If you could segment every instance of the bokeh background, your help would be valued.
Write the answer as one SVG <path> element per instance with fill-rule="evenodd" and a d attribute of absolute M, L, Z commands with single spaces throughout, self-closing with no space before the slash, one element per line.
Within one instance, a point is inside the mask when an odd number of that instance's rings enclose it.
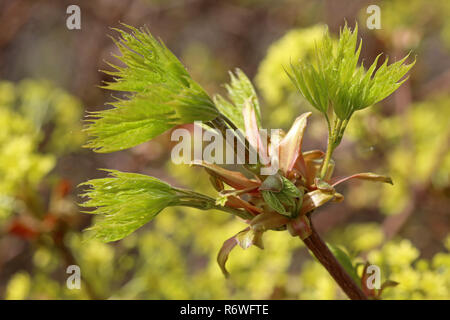
<path fill-rule="evenodd" d="M 198 169 L 171 164 L 169 133 L 127 151 L 99 155 L 81 147 L 85 138 L 81 130 L 84 111 L 101 109 L 113 97 L 98 86 L 109 77 L 98 70 L 109 68 L 104 61 L 113 59 L 110 53 L 117 53 L 109 36 L 120 21 L 135 26 L 147 25 L 183 62 L 193 77 L 210 93 L 224 93 L 223 83 L 228 81 L 227 71 L 239 67 L 253 80 L 262 101 L 263 124 L 267 128 L 288 128 L 295 117 L 311 109 L 294 89 L 282 68 L 292 60 L 309 59 L 312 55 L 315 41 L 321 38 L 325 23 L 335 35 L 346 20 L 351 26 L 358 22 L 363 43 L 362 59 L 367 66 L 382 51 L 393 61 L 409 53 L 418 59 L 409 79 L 391 98 L 354 116 L 343 142 L 334 155 L 339 175 L 370 171 L 393 176 L 394 186 L 359 182 L 346 185 L 337 190 L 345 195 L 344 203 L 321 208 L 313 217 L 318 230 L 331 243 L 341 246 L 358 262 L 369 261 L 382 267 L 382 280 L 391 279 L 401 284 L 385 290 L 384 299 L 450 299 L 450 150 L 450 2 L 445 0 L 336 1 L 330 0 L 96 0 L 76 1 L 54 0 L 0 0 L 0 299 L 345 299 L 344 295 L 322 267 L 311 258 L 301 242 L 283 232 L 270 232 L 265 235 L 266 250 L 237 248 L 231 253 L 228 265 L 232 276 L 226 281 L 216 263 L 216 255 L 223 241 L 242 229 L 241 223 L 225 215 L 186 209 L 166 209 L 154 221 L 120 242 L 109 244 L 83 241 L 82 230 L 91 223 L 91 215 L 80 212 L 77 184 L 105 174 L 96 168 L 110 168 L 153 175 L 179 186 L 190 186 L 200 191 L 211 192 L 205 175 Z M 306 133 L 304 149 L 325 148 L 326 138 L 325 122 L 314 112 Z M 81 30 L 67 30 L 66 9 L 72 3 L 81 7 Z M 81 267 L 82 282 L 80 290 L 68 290 L 66 268 L 73 263 Z M 368 30 L 366 7 L 376 3 L 381 9 L 381 30 Z"/>

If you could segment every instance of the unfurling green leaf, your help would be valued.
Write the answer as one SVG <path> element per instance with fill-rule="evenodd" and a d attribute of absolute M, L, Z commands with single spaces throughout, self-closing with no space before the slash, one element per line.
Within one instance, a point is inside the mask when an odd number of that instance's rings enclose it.
<path fill-rule="evenodd" d="M 333 108 L 334 112 L 340 120 L 348 120 L 355 111 L 363 109 L 382 100 L 394 92 L 406 79 L 402 79 L 415 63 L 404 64 L 408 56 L 388 66 L 388 57 L 376 71 L 379 55 L 368 70 L 365 70 L 363 65 L 357 66 L 361 50 L 362 41 L 358 41 L 358 27 L 356 26 L 353 32 L 345 25 L 340 34 L 339 42 L 335 45 L 327 31 L 324 37 L 318 44 L 316 50 L 316 62 L 305 62 L 301 61 L 297 64 L 291 64 L 290 72 L 287 72 L 292 81 L 300 92 L 314 108 L 325 114 L 330 106 Z"/>
<path fill-rule="evenodd" d="M 126 173 L 114 170 L 107 170 L 113 176 L 107 178 L 90 180 L 82 184 L 91 187 L 81 196 L 90 198 L 80 206 L 86 207 L 92 207 L 96 208 L 88 213 L 97 214 L 103 216 L 98 218 L 93 226 L 87 230 L 91 230 L 91 236 L 105 242 L 120 240 L 145 224 L 155 217 L 159 212 L 168 206 L 174 204 L 177 199 L 177 195 L 171 186 L 155 178 L 145 175 L 130 173 Z"/>
<path fill-rule="evenodd" d="M 288 179 L 284 177 L 282 177 L 283 181 L 283 187 L 282 192 L 288 196 L 295 198 L 301 197 L 302 196 L 302 192 Z"/>
<path fill-rule="evenodd" d="M 220 112 L 233 122 L 242 132 L 245 132 L 245 127 L 243 113 L 245 107 L 250 107 L 254 109 L 258 127 L 261 125 L 261 116 L 259 102 L 253 85 L 243 71 L 237 68 L 234 75 L 231 71 L 230 74 L 231 82 L 225 86 L 227 90 L 229 100 L 219 95 L 214 95 L 214 101 Z"/>
<path fill-rule="evenodd" d="M 262 190 L 261 193 L 263 197 L 264 200 L 269 207 L 278 213 L 284 215 L 289 216 L 289 214 L 285 209 L 283 205 L 274 192 L 266 190 Z"/>
<path fill-rule="evenodd" d="M 115 78 L 115 82 L 106 83 L 105 88 L 111 90 L 128 92 L 126 99 L 117 99 L 111 104 L 114 108 L 90 113 L 86 130 L 90 138 L 86 145 L 98 152 L 110 152 L 129 148 L 149 140 L 171 128 L 176 125 L 190 123 L 197 121 L 208 121 L 217 117 L 218 111 L 213 102 L 206 93 L 190 76 L 182 64 L 162 42 L 157 40 L 145 29 L 138 30 L 132 27 L 124 25 L 130 32 L 114 29 L 120 33 L 121 38 L 114 41 L 122 55 L 116 57 L 124 63 L 125 67 L 110 64 L 116 71 L 104 71 Z"/>
<path fill-rule="evenodd" d="M 267 177 L 265 181 L 261 185 L 259 189 L 260 190 L 264 200 L 269 207 L 279 213 L 290 218 L 295 218 L 298 214 L 303 202 L 303 194 L 291 181 L 277 173 L 277 174 Z"/>
<path fill-rule="evenodd" d="M 227 206 L 223 207 L 220 199 L 216 205 L 216 199 L 193 191 L 175 188 L 155 178 L 141 174 L 127 173 L 114 170 L 104 170 L 110 172 L 112 177 L 91 180 L 81 184 L 80 186 L 90 186 L 81 196 L 89 198 L 81 206 L 95 209 L 86 213 L 99 214 L 99 218 L 95 220 L 95 224 L 89 228 L 91 238 L 96 238 L 105 242 L 120 240 L 151 220 L 167 206 L 183 206 L 205 210 L 216 209 L 245 219 L 252 219 L 253 215 L 259 213 L 259 209 L 236 197 L 230 196 L 224 199 Z"/>
<path fill-rule="evenodd" d="M 299 215 L 300 211 L 301 208 L 303 204 L 303 200 L 304 190 L 299 190 L 291 181 L 284 177 L 283 178 L 284 185 L 283 187 L 282 194 L 290 200 L 287 202 L 283 202 L 283 204 L 288 206 L 288 211 L 290 212 L 290 216 L 291 218 L 295 218 Z"/>

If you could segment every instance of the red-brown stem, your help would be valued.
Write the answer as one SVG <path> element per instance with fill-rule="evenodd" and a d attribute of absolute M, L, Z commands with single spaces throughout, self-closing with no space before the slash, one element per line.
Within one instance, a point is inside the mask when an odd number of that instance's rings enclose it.
<path fill-rule="evenodd" d="M 337 260 L 315 229 L 311 221 L 312 234 L 303 241 L 307 247 L 325 268 L 351 300 L 367 300 L 368 298 L 357 284 L 353 280 Z"/>

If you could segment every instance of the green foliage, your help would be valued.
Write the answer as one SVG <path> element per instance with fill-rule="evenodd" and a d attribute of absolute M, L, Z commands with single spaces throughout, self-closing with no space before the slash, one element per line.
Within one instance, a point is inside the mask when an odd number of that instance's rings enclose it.
<path fill-rule="evenodd" d="M 322 265 L 312 259 L 297 259 L 305 253 L 302 241 L 292 241 L 286 232 L 271 232 L 264 240 L 265 249 L 252 248 L 233 251 L 230 256 L 228 268 L 232 276 L 228 279 L 224 278 L 216 263 L 217 249 L 226 237 L 241 230 L 243 223 L 226 215 L 214 214 L 205 219 L 203 213 L 191 208 L 168 207 L 164 214 L 155 219 L 153 228 L 148 228 L 145 233 L 133 234 L 113 245 L 95 241 L 83 242 L 80 234 L 76 232 L 70 233 L 66 239 L 76 256 L 83 273 L 83 280 L 90 283 L 99 297 L 115 299 L 268 299 L 276 297 L 282 299 L 345 299 L 344 295 Z M 380 250 L 370 254 L 370 263 L 377 263 L 383 258 L 382 280 L 389 274 L 389 278 L 398 281 L 407 280 L 406 284 L 384 290 L 383 299 L 401 299 L 409 296 L 408 291 L 413 289 L 415 298 L 424 298 L 428 299 L 448 297 L 450 293 L 445 274 L 450 267 L 445 268 L 445 260 L 448 254 L 442 253 L 431 259 L 417 261 L 400 273 L 389 271 L 400 263 L 392 259 L 398 254 L 409 258 L 401 258 L 402 261 L 409 261 L 416 256 L 409 246 L 391 245 L 399 243 L 390 241 L 390 250 Z M 34 299 L 89 299 L 84 282 L 80 290 L 67 290 L 64 282 L 53 279 L 50 272 L 56 268 L 66 268 L 57 253 L 40 248 L 36 251 L 34 260 L 40 263 L 35 267 L 31 280 L 20 272 L 7 283 L 7 290 L 12 293 L 17 290 L 16 296 Z M 374 248 L 381 244 L 382 234 L 379 224 L 371 223 L 368 229 L 368 225 L 352 224 L 344 229 L 336 229 L 330 242 L 338 243 L 351 251 L 374 252 Z M 202 192 L 211 192 L 206 173 L 187 167 L 167 163 L 167 169 L 182 185 L 194 185 Z M 357 258 L 352 260 L 353 264 L 363 261 Z M 422 282 L 414 282 L 423 275 Z M 447 241 L 450 249 L 450 236 Z"/>
<path fill-rule="evenodd" d="M 125 67 L 110 64 L 116 71 L 104 71 L 115 78 L 115 82 L 106 83 L 104 88 L 111 90 L 129 92 L 127 99 L 117 98 L 112 104 L 113 108 L 97 112 L 92 112 L 86 130 L 90 138 L 86 145 L 98 152 L 108 152 L 126 149 L 151 139 L 176 125 L 190 123 L 197 121 L 208 121 L 214 119 L 218 114 L 216 107 L 205 91 L 191 78 L 182 64 L 165 46 L 162 42 L 157 40 L 146 30 L 139 30 L 125 25 L 131 32 L 116 29 L 120 34 L 120 40 L 114 40 L 122 55 L 116 57 L 126 65 Z"/>
<path fill-rule="evenodd" d="M 254 109 L 260 124 L 260 115 L 259 104 L 253 86 L 243 72 L 237 69 L 236 76 L 231 73 L 231 84 L 226 86 L 231 103 L 217 95 L 215 101 L 223 113 L 221 114 L 212 101 L 201 87 L 193 81 L 178 59 L 165 47 L 163 43 L 154 39 L 147 29 L 138 30 L 129 26 L 125 26 L 131 31 L 117 30 L 122 37 L 115 42 L 122 55 L 118 58 L 127 66 L 123 67 L 110 64 L 117 70 L 106 73 L 115 77 L 115 82 L 107 83 L 105 89 L 132 92 L 128 99 L 118 99 L 113 104 L 114 108 L 92 113 L 95 119 L 90 119 L 86 130 L 90 138 L 86 145 L 99 152 L 109 152 L 131 147 L 154 137 L 176 125 L 190 123 L 197 121 L 209 121 L 220 115 L 226 115 L 244 131 L 243 108 L 249 105 Z M 95 237 L 107 242 L 121 239 L 149 221 L 166 207 L 174 204 L 185 205 L 202 209 L 210 209 L 217 206 L 220 210 L 246 217 L 244 211 L 222 206 L 211 198 L 191 192 L 171 189 L 170 193 L 156 194 L 158 185 L 150 186 L 140 189 L 135 179 L 155 179 L 147 177 L 112 171 L 114 178 L 92 180 L 86 183 L 93 187 L 84 195 L 90 198 L 83 206 L 98 207 L 92 213 L 99 213 L 105 217 L 100 220 L 90 229 Z M 177 201 L 186 197 L 187 201 Z M 137 197 L 139 205 L 135 205 Z M 177 195 L 178 191 L 184 195 Z"/>
<path fill-rule="evenodd" d="M 220 95 L 214 95 L 214 101 L 220 112 L 233 122 L 242 132 L 245 132 L 245 128 L 243 114 L 244 107 L 250 105 L 255 111 L 258 128 L 261 124 L 261 115 L 259 103 L 254 87 L 242 70 L 236 69 L 235 71 L 236 75 L 230 72 L 230 76 L 231 80 L 230 84 L 226 84 L 225 87 L 228 93 L 228 97 L 231 102 L 227 100 Z"/>
<path fill-rule="evenodd" d="M 217 209 L 207 196 L 195 198 L 202 204 L 194 202 L 183 203 L 182 196 L 193 197 L 187 192 L 181 195 L 178 190 L 150 177 L 113 171 L 113 178 L 99 179 L 88 182 L 92 187 L 86 194 L 91 199 L 83 205 L 97 207 L 94 212 L 103 216 L 92 229 L 95 238 L 105 241 L 118 240 L 129 234 L 150 220 L 166 207 L 173 214 L 161 216 L 156 223 L 156 227 L 142 237 L 124 239 L 140 244 L 152 273 L 142 272 L 128 283 L 118 295 L 125 297 L 152 297 L 161 298 L 174 297 L 181 298 L 198 297 L 205 298 L 230 296 L 227 285 L 217 276 L 215 262 L 215 251 L 219 245 L 216 240 L 219 233 L 224 237 L 234 234 L 238 225 L 233 221 L 221 216 L 206 220 L 190 218 L 196 212 L 189 209 L 181 211 L 173 206 L 185 205 L 198 209 Z M 401 84 L 401 79 L 412 65 L 403 65 L 404 60 L 387 67 L 387 61 L 375 72 L 377 59 L 366 73 L 363 66 L 358 67 L 360 44 L 357 51 L 356 30 L 352 33 L 346 27 L 341 34 L 341 40 L 335 47 L 328 35 L 317 50 L 317 62 L 304 73 L 295 74 L 294 78 L 305 77 L 309 80 L 297 86 L 308 89 L 309 99 L 317 104 L 317 108 L 326 114 L 331 100 L 339 121 L 348 120 L 354 112 L 364 108 L 389 94 Z M 302 282 L 293 290 L 287 273 L 292 255 L 292 248 L 279 232 L 276 243 L 286 246 L 272 247 L 274 255 L 268 260 L 253 251 L 230 266 L 242 270 L 242 274 L 237 273 L 233 283 L 235 287 L 244 291 L 235 290 L 236 297 L 247 294 L 251 288 L 258 288 L 256 296 L 267 297 L 281 287 L 294 297 L 308 294 L 307 285 L 310 277 L 309 262 L 302 266 L 301 272 L 295 274 Z M 239 70 L 231 76 L 231 83 L 227 85 L 228 99 L 216 95 L 214 101 L 220 111 L 243 130 L 242 110 L 249 102 L 257 114 L 259 125 L 260 119 L 259 105 L 254 89 L 245 75 Z M 281 190 L 263 190 L 262 195 L 267 205 L 279 213 L 290 217 L 301 204 L 292 203 L 294 197 L 302 201 L 302 192 L 284 177 Z M 118 100 L 122 103 L 131 104 L 142 109 L 149 104 L 146 98 L 156 101 L 155 105 L 163 101 L 151 96 L 143 97 L 137 79 L 133 79 L 137 87 L 121 87 L 120 81 L 109 86 L 117 85 L 116 90 L 131 91 L 136 94 L 129 100 Z M 181 250 L 187 246 L 192 247 L 194 256 L 199 255 L 206 258 L 206 266 L 192 276 L 188 261 L 191 257 L 184 259 Z M 341 297 L 336 284 L 326 274 L 314 278 L 314 291 L 323 283 L 329 288 L 325 292 L 333 297 Z M 342 249 L 332 248 L 341 262 L 356 279 L 353 261 Z M 254 260 L 270 261 L 272 267 L 259 274 Z M 164 96 L 184 86 L 179 84 L 157 89 Z M 268 281 L 262 276 L 273 270 L 280 270 L 280 276 Z M 325 56 L 331 52 L 333 57 L 333 64 L 325 65 Z M 186 286 L 188 277 L 197 287 Z M 310 90 L 308 81 L 318 85 Z M 217 229 L 213 230 L 212 221 L 217 221 Z M 174 224 L 183 225 L 183 228 L 174 228 Z M 167 243 L 168 236 L 175 242 Z M 173 96 L 172 103 L 180 97 Z M 324 183 L 321 187 L 332 188 Z M 224 197 L 222 205 L 228 200 Z"/>
<path fill-rule="evenodd" d="M 88 229 L 93 232 L 92 237 L 97 238 L 105 242 L 118 240 L 123 238 L 154 218 L 158 213 L 166 207 L 174 203 L 177 198 L 176 192 L 167 184 L 155 178 L 138 174 L 121 172 L 114 170 L 107 170 L 113 176 L 110 178 L 96 179 L 85 182 L 80 186 L 87 185 L 91 187 L 82 195 L 90 199 L 82 204 L 83 207 L 97 207 L 89 213 L 103 215 L 102 219 L 98 220 L 94 226 Z"/>
<path fill-rule="evenodd" d="M 282 203 L 275 193 L 271 191 L 267 190 L 263 190 L 261 193 L 263 197 L 264 200 L 269 207 L 274 210 L 280 214 L 285 215 L 289 215 L 286 211 Z"/>
<path fill-rule="evenodd" d="M 283 183 L 283 187 L 282 192 L 286 194 L 287 196 L 292 197 L 299 197 L 302 195 L 301 192 L 291 181 L 284 177 L 282 177 Z"/>
<path fill-rule="evenodd" d="M 139 174 L 121 172 L 116 170 L 104 170 L 110 173 L 112 177 L 107 178 L 90 180 L 79 185 L 90 187 L 81 196 L 89 198 L 81 206 L 95 209 L 87 212 L 101 216 L 92 227 L 87 229 L 90 233 L 90 238 L 95 238 L 105 242 L 120 240 L 150 221 L 160 212 L 168 206 L 183 206 L 192 207 L 202 210 L 216 209 L 239 216 L 244 219 L 251 217 L 244 211 L 222 206 L 216 203 L 216 199 L 193 191 L 174 188 L 167 184 L 153 177 Z"/>
<path fill-rule="evenodd" d="M 317 44 L 315 55 L 315 62 L 300 62 L 296 65 L 291 63 L 290 72 L 286 71 L 289 77 L 306 100 L 315 108 L 323 114 L 327 121 L 328 127 L 328 145 L 326 155 L 321 169 L 320 178 L 324 178 L 334 150 L 340 143 L 351 116 L 357 111 L 368 107 L 382 100 L 394 92 L 406 79 L 402 79 L 415 63 L 404 64 L 407 57 L 388 66 L 388 57 L 375 72 L 380 54 L 366 72 L 364 65 L 358 66 L 358 62 L 361 50 L 362 40 L 358 44 L 357 39 L 358 30 L 357 25 L 352 33 L 346 24 L 341 31 L 338 43 L 335 46 L 327 31 L 321 42 Z M 330 108 L 336 116 L 332 126 L 329 116 Z"/>
<path fill-rule="evenodd" d="M 315 108 L 326 115 L 330 106 L 333 108 L 334 112 L 340 120 L 348 120 L 353 113 L 379 102 L 394 92 L 406 79 L 401 80 L 414 64 L 404 64 L 407 57 L 388 66 L 388 58 L 376 71 L 379 55 L 366 72 L 363 65 L 358 67 L 358 63 L 362 42 L 357 43 L 357 26 L 352 33 L 346 25 L 341 31 L 338 44 L 335 46 L 327 32 L 321 42 L 316 45 L 316 63 L 304 63 L 292 64 L 288 75 L 301 93 L 309 102 Z"/>
<path fill-rule="evenodd" d="M 274 175 L 266 178 L 265 183 L 269 180 L 272 187 L 271 189 L 262 190 L 261 193 L 266 204 L 272 209 L 279 213 L 288 217 L 293 218 L 297 217 L 298 211 L 302 206 L 303 196 L 302 192 L 289 180 L 282 176 Z M 277 184 L 278 179 L 274 178 L 278 176 L 280 180 L 279 189 L 277 189 L 278 182 Z"/>
<path fill-rule="evenodd" d="M 175 189 L 164 183 L 149 177 L 134 174 L 111 171 L 113 178 L 98 179 L 86 182 L 92 187 L 83 195 L 89 198 L 82 206 L 97 207 L 92 212 L 103 216 L 90 230 L 95 238 L 105 241 L 119 240 L 141 227 L 168 206 L 183 205 L 205 210 L 217 208 L 249 220 L 264 209 L 235 196 L 251 192 L 260 194 L 268 208 L 289 218 L 297 218 L 301 209 L 304 214 L 318 206 L 319 197 L 321 205 L 333 198 L 334 189 L 322 180 L 328 171 L 332 151 L 339 142 L 346 124 L 337 121 L 333 134 L 333 141 L 324 159 L 317 191 L 304 185 L 308 198 L 303 202 L 303 194 L 296 185 L 279 174 L 267 178 L 261 186 L 259 179 L 253 181 L 238 172 L 227 170 L 211 164 L 202 163 L 210 175 L 233 187 L 235 195 L 214 199 L 194 192 Z M 114 109 L 99 112 L 87 130 L 92 139 L 86 145 L 102 152 L 123 149 L 152 138 L 173 125 L 206 119 L 188 112 L 189 108 L 199 108 L 204 97 L 199 92 L 183 67 L 165 46 L 155 40 L 148 31 L 140 31 L 128 26 L 132 33 L 119 30 L 122 38 L 116 43 L 122 54 L 121 59 L 127 67 L 114 66 L 117 71 L 108 73 L 117 77 L 116 82 L 106 84 L 108 89 L 135 93 L 127 100 L 118 100 Z M 338 80 L 348 84 L 358 61 L 360 46 L 355 56 L 357 29 L 352 34 L 346 26 L 337 47 L 337 55 L 332 63 L 324 63 L 333 51 L 333 43 L 327 34 L 321 44 L 321 50 L 316 50 L 319 71 L 307 63 L 305 71 L 293 69 L 295 77 L 291 76 L 307 99 L 327 116 L 329 101 L 329 92 L 347 104 L 352 104 L 351 97 L 345 94 L 345 89 L 335 87 Z M 206 116 L 216 118 L 210 125 L 222 130 L 226 127 L 245 129 L 247 136 L 256 132 L 251 145 L 245 144 L 246 149 L 259 146 L 257 131 L 261 121 L 259 105 L 254 88 L 243 72 L 237 69 L 236 75 L 231 73 L 231 84 L 226 86 L 230 102 L 218 95 L 214 100 L 218 107 L 213 106 L 214 112 Z M 280 143 L 280 152 L 283 156 L 281 172 L 287 176 L 293 169 L 297 158 L 304 161 L 300 153 L 303 132 L 310 112 L 298 117 L 293 127 Z M 304 222 L 289 220 L 275 215 L 275 220 L 267 222 L 263 230 L 295 225 L 289 231 L 294 235 L 301 231 Z M 236 242 L 229 238 L 220 252 L 226 252 L 220 263 L 222 267 Z M 370 82 L 375 63 L 361 81 Z M 171 118 L 169 107 L 177 110 L 180 118 Z M 336 104 L 335 110 L 338 115 L 340 110 Z M 356 72 L 365 72 L 361 66 Z M 346 118 L 340 120 L 348 120 L 354 109 Z M 183 108 L 175 109 L 182 104 Z M 310 77 L 304 82 L 305 77 Z"/>
<path fill-rule="evenodd" d="M 74 254 L 82 270 L 82 290 L 70 290 L 66 288 L 64 272 L 67 265 L 55 247 L 51 232 L 45 232 L 38 241 L 22 241 L 32 261 L 27 260 L 26 271 L 18 269 L 4 284 L 0 293 L 6 298 L 31 299 L 271 299 L 346 299 L 343 294 L 323 267 L 313 259 L 307 259 L 301 241 L 294 241 L 284 232 L 270 232 L 265 239 L 265 252 L 254 248 L 233 251 L 228 265 L 233 277 L 225 281 L 216 264 L 217 249 L 224 239 L 242 229 L 241 222 L 226 215 L 212 214 L 205 219 L 202 212 L 192 208 L 170 207 L 143 232 L 132 234 L 114 245 L 94 241 L 83 242 L 77 226 L 70 224 L 64 239 Z M 450 169 L 450 155 L 448 151 L 448 96 L 441 99 L 430 99 L 408 106 L 402 114 L 386 117 L 381 111 L 368 117 L 355 119 L 349 129 L 361 130 L 348 137 L 358 141 L 340 154 L 340 173 L 361 166 L 377 166 L 376 171 L 387 172 L 395 179 L 395 185 L 386 187 L 382 192 L 368 183 L 349 184 L 345 192 L 347 204 L 368 214 L 375 214 L 380 203 L 384 213 L 398 213 L 415 200 L 431 202 L 431 208 L 417 205 L 404 231 L 416 241 L 427 240 L 427 233 L 442 230 L 435 209 L 445 211 Z M 8 105 L 6 112 L 0 108 L 0 206 L 10 202 L 6 189 L 14 191 L 9 195 L 22 195 L 26 188 L 42 191 L 50 179 L 41 180 L 54 165 L 56 158 L 52 153 L 77 148 L 80 135 L 75 123 L 79 121 L 79 113 L 72 103 L 61 103 L 55 113 L 51 93 L 61 91 L 54 87 L 44 90 L 33 85 L 29 87 L 8 83 L 0 88 L 0 104 Z M 342 228 L 334 228 L 328 241 L 346 248 L 353 258 L 359 252 L 363 258 L 350 259 L 352 263 L 365 261 L 368 256 L 372 263 L 382 263 L 382 278 L 388 276 L 400 282 L 400 286 L 386 290 L 383 299 L 448 299 L 450 295 L 449 272 L 450 236 L 445 241 L 447 251 L 425 260 L 420 258 L 418 249 L 407 241 L 384 241 L 382 227 L 377 223 L 351 223 L 359 212 Z M 380 1 L 383 29 L 369 32 L 377 37 L 377 44 L 388 45 L 391 53 L 399 48 L 409 49 L 411 44 L 425 46 L 432 56 L 437 52 L 440 59 L 420 59 L 420 76 L 412 83 L 413 99 L 424 95 L 417 91 L 422 81 L 432 80 L 443 61 L 438 35 L 449 37 L 448 0 L 431 5 L 425 0 L 411 0 L 406 7 L 403 0 Z M 322 26 L 289 31 L 281 40 L 271 45 L 255 79 L 265 101 L 265 119 L 275 127 L 287 125 L 307 103 L 295 90 L 281 67 L 291 60 L 314 61 L 314 43 L 323 37 Z M 206 63 L 204 51 L 192 50 L 190 59 L 183 59 L 196 79 L 212 85 L 221 77 L 223 67 L 210 62 L 225 61 L 219 52 L 212 51 Z M 207 182 L 208 176 L 199 170 L 168 164 L 167 171 L 180 185 L 194 185 L 207 194 L 215 195 Z M 426 247 L 419 243 L 423 255 L 428 257 L 433 250 L 445 250 L 438 241 L 440 232 L 436 232 Z M 54 127 L 55 122 L 39 121 L 51 117 L 67 120 L 49 140 L 41 134 Z M 313 122 L 309 131 L 310 137 L 322 138 L 325 130 Z M 11 236 L 4 233 L 8 225 L 0 221 L 2 244 L 10 244 Z M 311 20 L 320 16 L 315 3 L 302 12 L 313 12 Z M 410 188 L 418 185 L 426 187 L 416 199 Z M 183 47 L 189 46 L 189 38 L 195 31 L 195 27 L 183 40 Z M 367 18 L 366 6 L 361 9 L 363 23 Z M 6 259 L 5 263 L 14 267 L 18 261 Z M 23 217 L 23 203 L 15 208 Z M 273 10 L 273 6 L 264 1 L 264 9 Z M 282 6 L 276 5 L 276 12 L 284 15 Z M 27 105 L 21 106 L 22 95 L 27 97 Z M 87 282 L 92 286 L 94 295 L 87 291 Z M 161 4 L 175 1 L 150 0 Z M 14 238 L 13 245 L 23 240 Z M 308 21 L 300 19 L 303 26 Z M 86 218 L 78 215 L 72 219 Z M 447 27 L 440 29 L 442 22 Z"/>

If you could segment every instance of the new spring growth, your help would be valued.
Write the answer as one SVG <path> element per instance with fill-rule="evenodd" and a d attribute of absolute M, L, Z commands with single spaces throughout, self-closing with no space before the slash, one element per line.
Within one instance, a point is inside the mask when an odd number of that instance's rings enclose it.
<path fill-rule="evenodd" d="M 321 173 L 321 178 L 325 177 L 327 165 L 335 148 L 340 144 L 345 130 L 352 115 L 357 111 L 368 107 L 384 99 L 400 87 L 403 82 L 407 80 L 406 74 L 416 62 L 404 64 L 409 55 L 392 64 L 388 65 L 388 57 L 386 57 L 383 64 L 376 70 L 381 53 L 366 71 L 363 64 L 358 65 L 363 40 L 358 41 L 358 28 L 357 24 L 352 32 L 346 25 L 340 31 L 340 37 L 336 44 L 327 31 L 321 42 L 316 44 L 314 61 L 300 61 L 291 65 L 287 73 L 290 78 L 304 98 L 316 109 L 323 114 L 327 122 L 328 130 L 328 147 Z"/>
<path fill-rule="evenodd" d="M 129 32 L 118 30 L 121 38 L 114 40 L 122 55 L 117 57 L 125 66 L 112 65 L 115 70 L 106 72 L 115 78 L 115 82 L 105 84 L 105 89 L 128 92 L 128 96 L 113 103 L 112 108 L 90 114 L 86 129 L 90 138 L 86 146 L 97 152 L 110 152 L 125 149 L 149 140 L 178 125 L 203 121 L 205 130 L 213 129 L 223 133 L 241 131 L 234 137 L 239 148 L 246 150 L 246 158 L 253 150 L 258 156 L 257 168 L 265 169 L 275 167 L 279 170 L 268 175 L 262 174 L 248 163 L 237 164 L 232 170 L 211 162 L 196 161 L 191 164 L 203 169 L 209 175 L 212 189 L 217 191 L 215 196 L 205 195 L 195 191 L 177 188 L 150 176 L 109 170 L 110 177 L 86 181 L 87 189 L 83 195 L 89 199 L 82 206 L 95 208 L 91 213 L 101 216 L 90 229 L 92 237 L 108 242 L 122 239 L 153 219 L 167 207 L 181 206 L 207 210 L 213 209 L 239 217 L 245 226 L 242 231 L 225 241 L 218 254 L 217 261 L 224 274 L 228 274 L 225 265 L 231 250 L 238 244 L 245 249 L 252 245 L 263 248 L 263 235 L 267 230 L 288 231 L 291 235 L 306 239 L 311 235 L 310 213 L 328 202 L 340 202 L 344 197 L 334 189 L 344 181 L 355 179 L 393 183 L 389 177 L 371 173 L 360 173 L 345 177 L 333 177 L 335 164 L 331 157 L 333 150 L 338 146 L 353 113 L 382 100 L 393 92 L 405 81 L 404 76 L 413 64 L 403 64 L 407 57 L 388 66 L 387 58 L 376 71 L 379 56 L 367 70 L 358 63 L 362 42 L 357 40 L 357 27 L 353 32 L 346 26 L 341 30 L 339 40 L 335 43 L 328 34 L 317 44 L 315 60 L 291 64 L 288 74 L 297 88 L 313 107 L 322 113 L 327 121 L 329 137 L 327 151 L 316 150 L 302 151 L 302 143 L 310 112 L 298 116 L 287 133 L 281 132 L 278 139 L 262 139 L 260 132 L 262 118 L 257 94 L 251 82 L 241 70 L 231 73 L 231 82 L 227 86 L 227 98 L 217 95 L 212 98 L 191 77 L 181 63 L 162 42 L 155 39 L 148 31 L 125 26 Z"/>

